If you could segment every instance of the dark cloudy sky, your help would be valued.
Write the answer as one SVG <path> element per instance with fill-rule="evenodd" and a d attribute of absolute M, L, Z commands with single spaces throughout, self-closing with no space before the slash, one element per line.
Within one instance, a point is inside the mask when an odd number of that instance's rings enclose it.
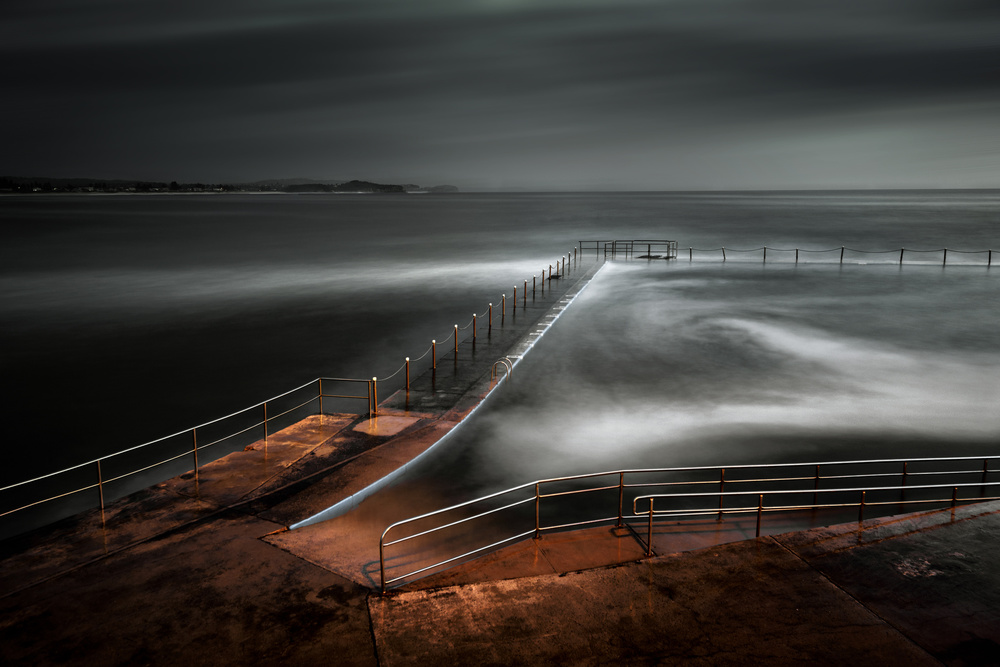
<path fill-rule="evenodd" d="M 0 24 L 2 146 L 0 174 L 224 182 L 293 177 L 455 184 L 465 189 L 671 189 L 901 187 L 1000 187 L 1000 0 L 34 0 L 5 3 Z"/>

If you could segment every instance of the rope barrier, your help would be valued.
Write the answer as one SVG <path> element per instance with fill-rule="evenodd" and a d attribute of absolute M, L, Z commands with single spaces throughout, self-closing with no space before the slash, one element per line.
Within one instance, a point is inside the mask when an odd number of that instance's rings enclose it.
<path fill-rule="evenodd" d="M 821 253 L 847 252 L 865 254 L 924 253 L 949 253 L 972 254 L 987 254 L 992 258 L 992 250 L 960 250 L 948 248 L 928 249 L 916 249 L 906 248 L 882 250 L 870 250 L 847 247 L 847 246 L 824 249 L 794 248 L 779 248 L 768 246 L 762 246 L 758 248 L 740 249 L 720 246 L 716 248 L 699 248 L 689 247 L 689 257 L 695 252 L 722 252 L 724 258 L 726 253 L 748 253 L 774 251 L 772 252 Z"/>
<path fill-rule="evenodd" d="M 431 351 L 433 346 L 429 347 L 428 347 L 426 351 L 420 356 L 419 357 L 411 358 L 411 363 L 414 362 L 419 361 L 428 355 Z"/>
<path fill-rule="evenodd" d="M 384 378 L 378 378 L 378 382 L 382 382 L 390 380 L 401 372 L 406 368 L 406 362 L 404 362 L 395 372 L 388 376 Z"/>

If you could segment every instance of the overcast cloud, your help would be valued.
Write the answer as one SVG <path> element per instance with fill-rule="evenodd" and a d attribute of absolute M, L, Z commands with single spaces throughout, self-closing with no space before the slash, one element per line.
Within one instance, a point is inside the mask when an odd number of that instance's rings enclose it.
<path fill-rule="evenodd" d="M 451 183 L 466 189 L 635 189 L 914 187 L 999 187 L 1000 177 L 1000 4 L 991 0 L 876 0 L 828 2 L 793 0 L 506 0 L 202 0 L 193 3 L 150 0 L 38 0 L 6 8 L 0 23 L 4 138 L 0 174 L 229 182 L 288 177 L 357 178 L 386 182 Z"/>

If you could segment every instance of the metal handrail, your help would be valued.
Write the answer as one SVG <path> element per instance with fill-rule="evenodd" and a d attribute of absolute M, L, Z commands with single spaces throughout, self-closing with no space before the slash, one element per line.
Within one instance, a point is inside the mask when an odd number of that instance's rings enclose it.
<path fill-rule="evenodd" d="M 597 240 L 578 240 L 578 246 L 581 256 L 585 250 L 593 249 L 599 259 L 602 254 L 606 259 L 609 255 L 615 259 L 619 253 L 623 253 L 627 260 L 630 256 L 634 257 L 636 246 L 647 245 L 647 254 L 651 254 L 654 247 L 659 251 L 662 247 L 665 251 L 668 259 L 676 259 L 678 250 L 678 242 L 674 240 L 660 239 L 601 239 Z"/>
<path fill-rule="evenodd" d="M 367 400 L 371 406 L 373 388 L 372 381 L 352 378 L 318 378 L 247 407 L 183 430 L 52 472 L 1 487 L 0 493 L 23 487 L 91 466 L 97 465 L 97 481 L 68 490 L 61 490 L 53 495 L 31 501 L 16 507 L 0 512 L 0 518 L 81 492 L 98 489 L 102 514 L 105 506 L 104 486 L 147 471 L 188 456 L 194 456 L 194 470 L 197 480 L 198 468 L 198 453 L 208 448 L 246 433 L 263 427 L 265 444 L 267 440 L 267 428 L 269 423 L 282 418 L 318 400 L 320 404 L 320 413 L 323 413 L 322 398 L 338 398 Z M 103 478 L 100 468 L 102 462 L 189 434 L 193 442 L 191 447 L 179 453 L 111 477 Z M 263 407 L 263 419 L 206 443 L 198 442 L 198 431 Z M 317 393 L 306 400 L 276 414 L 267 414 L 267 406 L 279 400 L 316 384 Z M 323 382 L 365 383 L 369 387 L 365 394 L 357 395 L 324 393 Z"/>
<path fill-rule="evenodd" d="M 390 577 L 386 576 L 386 548 L 450 528 L 467 525 L 478 519 L 533 502 L 535 506 L 535 527 L 532 531 L 521 532 L 492 544 L 500 544 L 532 534 L 537 537 L 544 532 L 617 521 L 618 526 L 626 525 L 625 518 L 647 517 L 647 555 L 651 555 L 652 522 L 654 517 L 684 517 L 758 512 L 757 536 L 760 535 L 760 515 L 767 512 L 859 506 L 859 520 L 863 519 L 865 506 L 893 505 L 899 507 L 911 504 L 975 502 L 1000 498 L 992 495 L 958 498 L 959 489 L 997 487 L 1000 481 L 989 481 L 989 475 L 1000 471 L 990 467 L 991 456 L 963 456 L 908 459 L 864 459 L 791 463 L 742 464 L 730 466 L 690 466 L 607 471 L 543 479 L 513 487 L 391 524 L 381 533 L 379 545 L 381 588 L 384 593 L 391 585 L 483 552 L 491 546 L 481 546 L 426 566 Z M 542 500 L 617 489 L 618 493 L 617 514 L 549 525 L 541 524 L 540 509 Z M 656 499 L 718 500 L 718 507 L 656 509 Z M 764 497 L 778 498 L 812 493 L 814 502 L 795 505 L 765 505 Z M 478 512 L 474 506 L 532 488 L 534 493 L 499 506 Z M 564 483 L 579 483 L 617 475 L 617 484 L 602 482 L 580 488 L 544 490 L 546 486 Z M 440 523 L 390 540 L 390 534 L 418 521 L 423 522 L 440 518 Z M 696 485 L 717 487 L 711 491 L 642 493 L 652 487 L 691 487 Z M 837 494 L 862 493 L 860 502 L 818 502 L 819 497 Z M 886 501 L 868 501 L 864 494 L 873 492 L 900 492 L 904 497 Z M 759 501 L 753 506 L 725 506 L 725 499 L 757 495 Z M 947 490 L 951 497 L 905 498 L 907 492 Z M 896 486 L 887 483 L 844 485 L 843 480 L 864 480 L 874 478 L 900 480 Z M 784 469 L 790 474 L 755 475 L 744 479 L 731 477 L 739 471 L 774 471 Z M 910 484 L 909 477 L 948 476 L 949 482 Z M 969 461 L 982 461 L 982 468 L 947 470 L 948 465 L 959 465 Z M 670 477 L 695 473 L 713 473 L 710 479 L 674 479 Z M 639 492 L 632 500 L 631 515 L 623 512 L 626 492 Z M 771 485 L 797 484 L 796 488 L 746 488 L 750 485 Z M 465 510 L 474 510 L 471 515 L 455 519 L 446 515 Z M 977 481 L 955 481 L 959 477 L 973 474 L 981 476 Z M 839 481 L 835 488 L 821 488 L 823 481 Z M 835 468 L 845 466 L 860 466 L 860 470 L 846 472 Z M 657 481 L 637 480 L 633 478 L 657 474 Z M 802 475 L 801 468 L 813 468 L 814 474 Z M 894 466 L 891 470 L 871 470 L 877 466 Z M 650 506 L 644 510 L 637 506 L 644 501 Z M 836 474 L 820 474 L 823 468 Z M 911 470 L 914 465 L 923 469 Z"/>

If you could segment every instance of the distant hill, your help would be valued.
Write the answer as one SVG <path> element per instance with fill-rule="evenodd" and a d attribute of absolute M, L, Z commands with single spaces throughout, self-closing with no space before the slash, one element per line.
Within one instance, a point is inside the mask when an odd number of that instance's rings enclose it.
<path fill-rule="evenodd" d="M 280 192 L 295 193 L 318 192 L 343 193 L 447 193 L 458 192 L 458 188 L 448 185 L 425 187 L 412 184 L 401 185 L 376 183 L 358 180 L 342 181 L 320 180 L 301 178 L 264 180 L 247 183 L 221 184 L 162 182 L 116 179 L 29 177 L 0 177 L 0 193 L 115 193 L 254 192 Z"/>
<path fill-rule="evenodd" d="M 345 183 L 335 184 L 312 183 L 294 184 L 285 186 L 283 190 L 290 193 L 313 192 L 369 193 L 405 193 L 404 185 L 380 184 L 366 181 L 352 180 Z"/>

